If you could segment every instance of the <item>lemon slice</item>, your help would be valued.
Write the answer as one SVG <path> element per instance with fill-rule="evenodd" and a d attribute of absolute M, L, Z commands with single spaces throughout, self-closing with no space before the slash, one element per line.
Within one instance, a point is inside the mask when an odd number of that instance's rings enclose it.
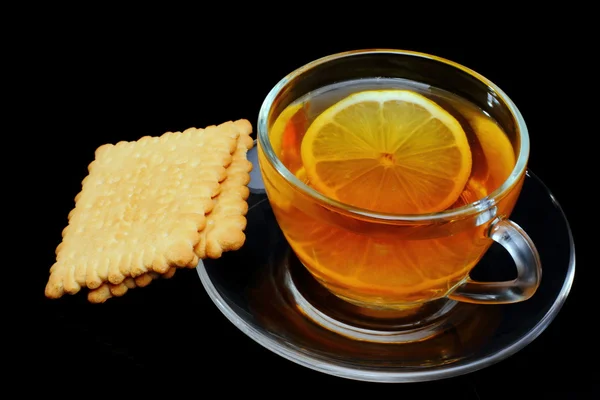
<path fill-rule="evenodd" d="M 489 180 L 488 186 L 491 188 L 490 192 L 501 186 L 511 173 L 516 163 L 516 159 L 513 147 L 508 137 L 503 131 L 501 127 L 492 120 L 486 117 L 476 110 L 464 106 L 454 105 L 455 107 L 470 125 L 479 143 L 483 158 L 486 168 L 477 168 L 477 174 L 487 173 L 487 176 L 477 178 L 482 181 Z M 472 148 L 473 158 L 473 163 L 477 159 Z M 472 174 L 475 175 L 475 169 Z"/>
<path fill-rule="evenodd" d="M 421 214 L 441 211 L 449 207 L 458 199 L 466 184 L 471 171 L 471 151 L 465 132 L 455 118 L 436 103 L 415 92 L 407 90 L 375 90 L 355 93 L 338 102 L 319 115 L 308 128 L 301 145 L 301 158 L 310 184 L 317 190 L 330 197 L 347 204 L 380 212 L 404 214 Z"/>
<path fill-rule="evenodd" d="M 302 133 L 306 131 L 308 124 L 308 118 L 307 116 L 309 104 L 299 103 L 286 108 L 277 119 L 270 131 L 269 136 L 273 149 L 279 158 L 289 170 L 293 173 L 302 167 L 299 151 L 302 138 Z"/>

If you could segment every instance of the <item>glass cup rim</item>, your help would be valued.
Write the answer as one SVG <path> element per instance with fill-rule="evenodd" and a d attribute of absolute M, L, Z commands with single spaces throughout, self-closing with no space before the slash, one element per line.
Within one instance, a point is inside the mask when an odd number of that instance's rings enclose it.
<path fill-rule="evenodd" d="M 389 222 L 397 221 L 418 222 L 432 222 L 449 219 L 460 219 L 481 213 L 495 206 L 499 199 L 503 198 L 526 171 L 529 156 L 530 144 L 528 131 L 524 118 L 515 104 L 504 91 L 491 81 L 477 72 L 463 65 L 445 58 L 422 52 L 408 50 L 375 48 L 341 52 L 322 57 L 308 63 L 287 74 L 269 91 L 262 104 L 258 114 L 257 131 L 257 140 L 268 161 L 281 176 L 296 189 L 301 191 L 304 195 L 317 200 L 335 209 L 343 210 L 344 212 L 371 219 Z M 398 214 L 377 212 L 353 206 L 333 199 L 308 186 L 289 171 L 275 153 L 269 139 L 268 130 L 268 123 L 270 110 L 280 92 L 284 89 L 286 85 L 300 75 L 318 66 L 334 60 L 365 54 L 390 54 L 405 55 L 429 59 L 456 68 L 472 76 L 494 91 L 504 103 L 516 121 L 516 129 L 520 142 L 520 148 L 514 168 L 503 184 L 487 196 L 483 198 L 460 207 L 438 212 L 419 214 Z"/>

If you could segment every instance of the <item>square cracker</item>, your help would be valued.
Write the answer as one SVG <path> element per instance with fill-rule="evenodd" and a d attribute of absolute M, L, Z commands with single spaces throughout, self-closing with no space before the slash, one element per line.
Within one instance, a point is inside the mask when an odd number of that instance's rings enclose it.
<path fill-rule="evenodd" d="M 182 132 L 168 132 L 158 137 L 144 137 L 136 141 L 102 145 L 96 151 L 94 160 L 88 167 L 89 172 L 82 182 L 82 189 L 75 199 L 75 208 L 69 213 L 67 226 L 62 233 L 62 240 L 56 250 L 56 262 L 50 269 L 50 276 L 44 292 L 48 298 L 59 298 L 65 293 L 76 294 L 83 285 L 95 290 L 107 281 L 118 286 L 129 277 L 134 278 L 150 271 L 162 274 L 167 273 L 171 267 L 190 267 L 197 264 L 198 257 L 194 249 L 201 239 L 200 234 L 206 224 L 206 215 L 214 206 L 213 197 L 220 192 L 220 183 L 226 176 L 226 168 L 231 163 L 239 133 L 232 121 L 203 129 L 190 128 Z"/>
<path fill-rule="evenodd" d="M 246 214 L 248 210 L 247 199 L 249 195 L 249 190 L 247 186 L 250 180 L 251 162 L 247 160 L 247 153 L 253 146 L 253 141 L 251 137 L 252 125 L 246 120 L 239 120 L 234 123 L 239 133 L 236 149 L 233 154 L 231 163 L 227 169 L 227 177 L 222 181 L 220 193 L 214 198 L 214 207 L 207 215 L 205 228 L 200 232 L 200 238 L 195 248 L 196 255 L 200 258 L 218 258 L 225 252 L 239 249 L 245 241 Z M 173 267 L 163 274 L 150 271 L 134 278 L 128 278 L 120 284 L 105 283 L 88 293 L 88 300 L 93 303 L 101 303 L 114 296 L 122 296 L 130 289 L 137 287 L 145 287 L 154 279 L 172 277 L 177 269 Z"/>

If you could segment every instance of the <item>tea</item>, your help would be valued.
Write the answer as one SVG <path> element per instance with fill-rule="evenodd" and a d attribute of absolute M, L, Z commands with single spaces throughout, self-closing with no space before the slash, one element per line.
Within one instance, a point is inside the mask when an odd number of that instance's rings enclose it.
<path fill-rule="evenodd" d="M 268 194 L 278 221 L 293 250 L 316 279 L 340 297 L 357 304 L 379 305 L 386 307 L 420 303 L 444 296 L 465 278 L 493 241 L 485 235 L 486 224 L 474 224 L 463 229 L 449 229 L 443 234 L 413 234 L 412 226 L 405 226 L 406 235 L 394 229 L 390 235 L 385 224 L 372 223 L 339 213 L 313 212 L 316 208 L 296 189 L 288 184 L 274 171 L 264 165 L 263 176 Z M 446 91 L 416 82 L 400 79 L 373 78 L 342 82 L 322 88 L 298 99 L 284 109 L 271 127 L 269 137 L 276 155 L 290 172 L 307 185 L 317 190 L 323 187 L 311 181 L 307 168 L 314 170 L 303 155 L 302 145 L 309 127 L 325 110 L 352 94 L 375 90 L 401 89 L 419 94 L 431 100 L 455 118 L 466 135 L 470 152 L 470 167 L 453 199 L 444 209 L 457 208 L 486 197 L 504 183 L 515 166 L 515 151 L 508 137 L 494 120 L 479 108 L 466 100 Z M 403 214 L 404 209 L 394 209 L 395 202 L 388 196 L 386 201 L 373 201 L 375 187 L 389 183 L 383 177 L 375 183 L 369 176 L 358 179 L 350 174 L 335 174 L 340 187 L 355 187 L 349 192 L 354 197 L 345 197 L 347 204 L 376 212 Z M 509 197 L 496 206 L 498 214 L 509 215 L 517 197 Z M 413 199 L 415 203 L 427 203 L 426 199 Z M 423 164 L 436 163 L 435 158 Z M 381 159 L 382 163 L 394 161 Z"/>

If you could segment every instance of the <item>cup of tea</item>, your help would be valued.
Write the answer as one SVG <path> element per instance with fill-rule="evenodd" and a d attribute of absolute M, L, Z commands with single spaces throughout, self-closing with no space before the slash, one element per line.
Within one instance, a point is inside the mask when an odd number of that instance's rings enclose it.
<path fill-rule="evenodd" d="M 512 100 L 495 84 L 471 69 L 440 57 L 411 51 L 383 49 L 368 49 L 335 54 L 316 60 L 290 73 L 272 88 L 261 107 L 258 122 L 258 158 L 266 193 L 277 221 L 292 250 L 310 274 L 332 294 L 356 306 L 382 310 L 407 310 L 438 300 L 452 299 L 459 302 L 499 304 L 525 301 L 535 293 L 541 279 L 541 263 L 535 246 L 530 237 L 509 218 L 521 191 L 526 172 L 530 147 L 526 123 Z M 471 279 L 470 273 L 495 241 L 503 246 L 513 258 L 517 273 L 516 279 L 500 282 L 484 282 Z"/>

